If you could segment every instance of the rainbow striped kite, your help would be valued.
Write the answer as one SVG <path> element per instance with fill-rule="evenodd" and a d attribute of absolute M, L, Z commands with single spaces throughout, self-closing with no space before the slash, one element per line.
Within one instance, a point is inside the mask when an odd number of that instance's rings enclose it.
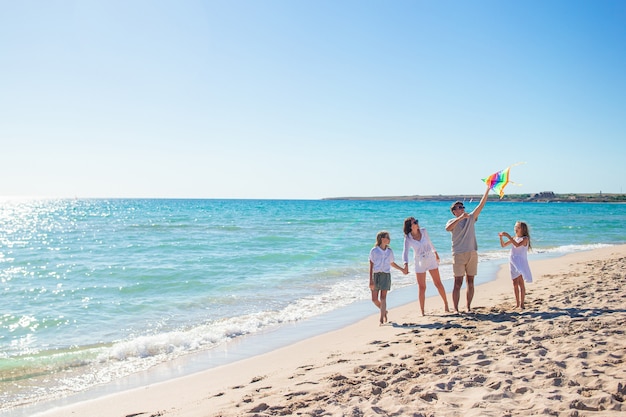
<path fill-rule="evenodd" d="M 495 173 L 481 180 L 489 186 L 490 190 L 493 190 L 498 193 L 501 200 L 504 194 L 504 189 L 508 184 L 513 182 L 509 180 L 510 167 L 518 165 L 522 163 L 520 162 Z"/>

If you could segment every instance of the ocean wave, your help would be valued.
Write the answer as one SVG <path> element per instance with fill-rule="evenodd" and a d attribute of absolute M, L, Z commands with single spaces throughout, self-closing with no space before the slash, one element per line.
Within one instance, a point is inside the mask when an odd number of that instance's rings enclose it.
<path fill-rule="evenodd" d="M 581 244 L 565 245 L 548 248 L 533 248 L 534 252 L 538 253 L 555 254 L 564 254 L 576 252 L 585 251 L 614 246 L 610 244 L 597 243 L 595 244 Z"/>

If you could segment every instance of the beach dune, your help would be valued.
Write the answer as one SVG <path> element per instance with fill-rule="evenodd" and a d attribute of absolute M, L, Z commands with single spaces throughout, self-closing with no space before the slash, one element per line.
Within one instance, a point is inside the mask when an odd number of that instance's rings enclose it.
<path fill-rule="evenodd" d="M 516 416 L 520 415 L 597 416 L 624 415 L 626 394 L 626 244 L 572 254 L 556 259 L 531 261 L 535 283 L 527 285 L 526 310 L 516 310 L 508 266 L 504 264 L 495 281 L 477 287 L 473 304 L 474 314 L 443 314 L 440 298 L 427 299 L 427 316 L 420 316 L 417 304 L 413 303 L 389 311 L 389 325 L 379 326 L 374 306 L 372 316 L 353 325 L 258 356 L 184 377 L 50 410 L 38 415 L 47 417 L 88 416 L 146 417 L 150 416 L 185 417 L 216 416 L 328 415 L 363 416 L 395 415 L 410 416 Z"/>

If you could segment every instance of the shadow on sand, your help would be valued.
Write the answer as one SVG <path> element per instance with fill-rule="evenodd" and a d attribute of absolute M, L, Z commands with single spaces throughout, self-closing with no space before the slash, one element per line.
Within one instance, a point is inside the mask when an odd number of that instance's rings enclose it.
<path fill-rule="evenodd" d="M 486 312 L 486 313 L 481 312 L 482 308 L 478 307 L 471 313 L 456 314 L 438 317 L 438 321 L 423 324 L 417 323 L 389 323 L 395 328 L 402 328 L 406 329 L 411 328 L 428 330 L 449 329 L 473 329 L 477 327 L 470 324 L 476 322 L 490 321 L 494 323 L 515 323 L 521 320 L 536 320 L 547 321 L 562 317 L 567 317 L 578 320 L 583 320 L 608 314 L 621 313 L 626 313 L 626 309 L 590 308 L 551 308 L 546 311 L 534 311 L 530 310 L 509 312 L 502 310 Z M 447 320 L 444 322 L 439 320 L 445 317 Z"/>

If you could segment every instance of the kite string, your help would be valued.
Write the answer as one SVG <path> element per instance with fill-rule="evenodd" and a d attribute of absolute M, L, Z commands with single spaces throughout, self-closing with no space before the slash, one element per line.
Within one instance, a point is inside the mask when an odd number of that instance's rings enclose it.
<path fill-rule="evenodd" d="M 508 167 L 507 169 L 511 169 L 509 168 L 517 166 L 527 163 L 525 162 L 519 162 L 514 164 L 513 164 Z M 513 184 L 518 186 L 522 186 L 522 184 L 521 183 L 517 183 L 510 180 L 508 182 L 509 184 Z"/>

